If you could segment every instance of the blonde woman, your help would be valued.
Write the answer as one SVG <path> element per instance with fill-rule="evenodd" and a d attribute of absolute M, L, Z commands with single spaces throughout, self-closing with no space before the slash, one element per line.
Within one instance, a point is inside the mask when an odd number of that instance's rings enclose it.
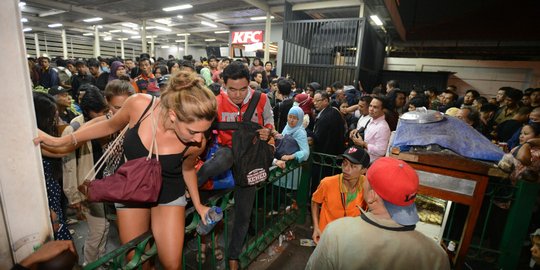
<path fill-rule="evenodd" d="M 147 155 L 152 141 L 152 117 L 157 121 L 156 139 L 159 147 L 160 163 L 162 167 L 163 184 L 157 204 L 133 205 L 135 204 L 117 205 L 118 222 L 121 242 L 125 243 L 151 229 L 157 245 L 160 262 L 164 269 L 181 269 L 185 224 L 186 186 L 197 211 L 201 216 L 205 216 L 209 209 L 200 203 L 195 167 L 195 161 L 205 147 L 204 133 L 210 126 L 216 115 L 217 107 L 214 95 L 195 74 L 184 71 L 180 71 L 172 76 L 165 90 L 153 103 L 152 95 L 140 94 L 130 96 L 112 118 L 76 132 L 71 136 L 56 138 L 41 132 L 35 142 L 54 147 L 59 147 L 109 135 L 116 132 L 129 125 L 130 129 L 126 133 L 124 141 L 124 153 L 128 159 L 136 159 Z M 150 111 L 155 113 L 149 118 Z"/>

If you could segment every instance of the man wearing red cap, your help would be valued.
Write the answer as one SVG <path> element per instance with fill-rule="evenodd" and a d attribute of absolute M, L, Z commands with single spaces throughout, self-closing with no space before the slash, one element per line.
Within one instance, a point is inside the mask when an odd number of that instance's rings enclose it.
<path fill-rule="evenodd" d="M 335 221 L 328 225 L 317 247 L 309 259 L 306 269 L 431 269 L 450 269 L 449 257 L 437 242 L 415 230 L 415 225 L 419 219 L 414 202 L 419 181 L 415 170 L 403 161 L 387 157 L 383 157 L 374 162 L 367 171 L 367 180 L 363 184 L 363 196 L 368 205 L 369 212 L 362 211 L 361 217 L 346 217 Z"/>

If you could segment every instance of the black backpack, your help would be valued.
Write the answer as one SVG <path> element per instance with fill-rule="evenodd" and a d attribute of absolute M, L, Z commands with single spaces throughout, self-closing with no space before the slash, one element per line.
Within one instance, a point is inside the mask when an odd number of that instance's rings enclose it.
<path fill-rule="evenodd" d="M 232 150 L 234 162 L 233 165 L 233 173 L 236 185 L 243 187 L 252 186 L 264 181 L 268 179 L 269 175 L 269 169 L 273 160 L 273 152 L 272 147 L 265 141 L 260 140 L 257 130 L 263 128 L 260 124 L 252 122 L 251 119 L 259 101 L 261 94 L 260 92 L 255 91 L 246 111 L 242 117 L 242 122 L 224 122 L 218 123 L 218 129 L 225 130 L 235 130 L 232 135 Z"/>

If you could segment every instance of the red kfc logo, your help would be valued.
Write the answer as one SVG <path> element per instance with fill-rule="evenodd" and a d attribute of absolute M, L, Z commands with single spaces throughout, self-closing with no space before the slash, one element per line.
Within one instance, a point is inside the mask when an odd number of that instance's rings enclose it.
<path fill-rule="evenodd" d="M 263 31 L 239 31 L 237 32 L 232 32 L 232 44 L 246 44 L 259 43 L 263 42 Z"/>

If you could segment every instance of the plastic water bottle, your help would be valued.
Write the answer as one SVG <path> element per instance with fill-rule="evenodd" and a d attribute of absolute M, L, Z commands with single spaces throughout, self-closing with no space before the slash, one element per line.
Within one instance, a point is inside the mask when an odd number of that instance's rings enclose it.
<path fill-rule="evenodd" d="M 201 235 L 205 235 L 209 233 L 214 227 L 223 217 L 223 213 L 221 208 L 216 206 L 213 206 L 207 213 L 206 217 L 205 218 L 207 225 L 204 225 L 202 221 L 199 222 L 196 228 L 197 233 Z"/>

